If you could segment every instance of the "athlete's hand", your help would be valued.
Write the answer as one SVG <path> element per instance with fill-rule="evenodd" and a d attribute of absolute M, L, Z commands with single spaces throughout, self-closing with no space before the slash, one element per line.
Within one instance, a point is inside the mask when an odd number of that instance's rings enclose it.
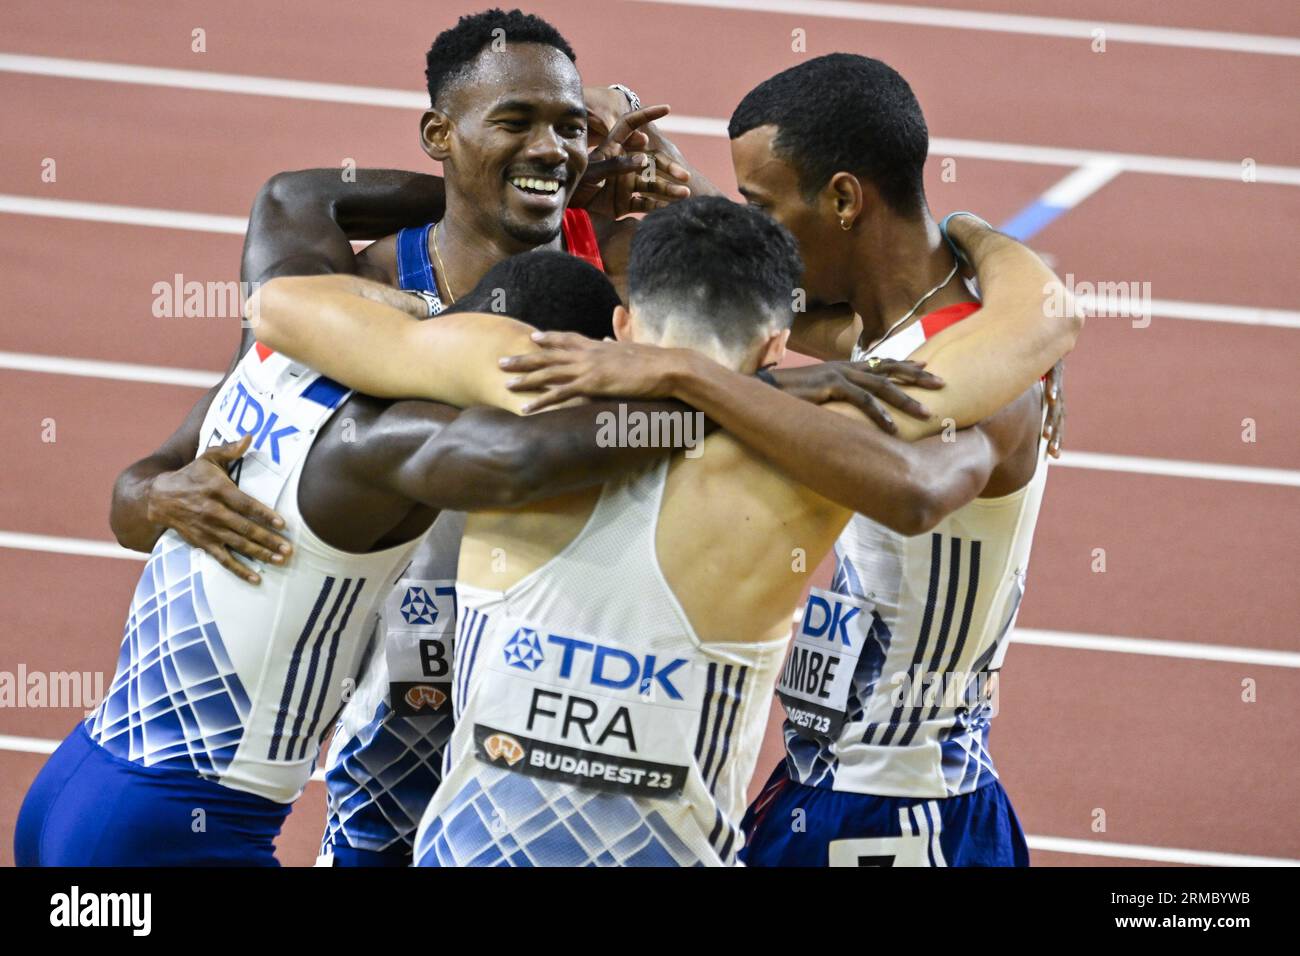
<path fill-rule="evenodd" d="M 839 401 L 850 403 L 862 411 L 886 433 L 897 434 L 897 426 L 882 402 L 917 419 L 929 419 L 930 413 L 922 404 L 901 390 L 900 384 L 930 389 L 943 388 L 943 380 L 924 370 L 924 363 L 880 359 L 873 365 L 868 362 L 828 362 L 795 368 L 775 369 L 772 373 L 782 391 L 815 404 Z"/>
<path fill-rule="evenodd" d="M 623 114 L 614 121 L 601 142 L 590 154 L 588 170 L 571 199 L 572 206 L 615 219 L 633 212 L 647 212 L 690 196 L 689 182 L 690 174 L 681 163 L 661 145 L 650 150 L 651 141 L 643 127 L 669 114 L 669 106 L 659 104 Z"/>
<path fill-rule="evenodd" d="M 151 523 L 173 529 L 190 545 L 203 549 L 225 568 L 252 584 L 260 584 L 260 576 L 234 557 L 231 551 L 264 563 L 283 564 L 292 551 L 289 542 L 269 528 L 284 529 L 284 519 L 260 502 L 240 491 L 227 472 L 227 467 L 246 452 L 252 437 L 250 433 L 236 442 L 212 447 L 181 469 L 159 475 L 151 482 L 148 493 L 147 516 Z"/>
<path fill-rule="evenodd" d="M 596 341 L 575 333 L 559 332 L 536 332 L 530 337 L 543 348 L 539 351 L 500 359 L 500 367 L 507 372 L 520 373 L 506 382 L 511 391 L 540 391 L 543 395 L 523 406 L 522 411 L 528 413 L 556 405 L 575 397 L 672 398 L 677 375 L 684 371 L 695 354 L 687 350 L 612 341 Z"/>
<path fill-rule="evenodd" d="M 1048 443 L 1048 452 L 1051 457 L 1059 459 L 1065 423 L 1065 397 L 1063 381 L 1065 363 L 1059 360 L 1046 377 L 1045 392 L 1047 409 L 1042 436 Z"/>

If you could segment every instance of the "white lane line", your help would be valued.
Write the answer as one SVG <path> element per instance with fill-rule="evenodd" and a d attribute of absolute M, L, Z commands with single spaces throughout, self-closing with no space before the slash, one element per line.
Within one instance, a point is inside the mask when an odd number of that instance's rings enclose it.
<path fill-rule="evenodd" d="M 4 194 L 0 196 L 0 213 L 48 217 L 203 232 L 211 232 L 243 236 L 247 227 L 247 218 L 128 206 L 41 198 Z"/>
<path fill-rule="evenodd" d="M 0 71 L 65 78 L 83 79 L 184 89 L 418 110 L 426 110 L 430 102 L 426 93 L 386 88 L 293 80 L 278 78 L 183 69 L 175 69 L 76 59 L 0 53 Z"/>
<path fill-rule="evenodd" d="M 1065 450 L 1060 459 L 1050 462 L 1055 467 L 1123 472 L 1166 477 L 1192 478 L 1294 487 L 1300 487 L 1300 471 L 1274 468 L 1167 459 Z M 0 370 L 7 370 L 92 377 L 193 387 L 207 389 L 219 382 L 223 374 L 210 371 L 79 359 L 29 353 L 0 352 Z"/>
<path fill-rule="evenodd" d="M 1129 456 L 1065 450 L 1060 459 L 1051 461 L 1052 466 L 1123 472 L 1169 477 L 1188 478 L 1300 487 L 1300 471 L 1272 468 Z"/>
<path fill-rule="evenodd" d="M 1211 866 L 1300 866 L 1300 861 L 1287 859 L 1216 852 L 1045 836 L 1027 835 L 1026 840 L 1031 850 L 1102 857 L 1129 859 Z M 0 734 L 0 751 L 51 755 L 62 741 L 54 739 L 7 735 Z M 316 781 L 324 781 L 324 770 L 318 766 L 309 779 Z"/>
<path fill-rule="evenodd" d="M 0 351 L 0 369 L 100 378 L 192 387 L 205 389 L 210 388 L 222 379 L 222 373 L 198 370 L 128 363 L 80 359 L 58 356 Z"/>
<path fill-rule="evenodd" d="M 1300 38 L 1110 22 L 970 11 L 945 8 L 836 0 L 640 0 L 648 3 L 733 10 L 754 13 L 774 13 L 920 26 L 1032 35 L 1073 39 L 1091 43 L 1097 30 L 1103 30 L 1107 44 L 1115 42 L 1271 55 L 1300 56 Z"/>
<path fill-rule="evenodd" d="M 0 750 L 4 751 L 43 754 L 52 754 L 62 741 L 52 739 L 7 735 L 0 734 Z"/>
<path fill-rule="evenodd" d="M 1152 316 L 1156 317 L 1290 328 L 1300 328 L 1300 311 L 1259 308 L 1168 300 L 1152 299 L 1150 304 Z"/>
<path fill-rule="evenodd" d="M 1300 653 L 1210 644 L 1032 629 L 1017 628 L 1012 635 L 1012 643 L 1103 652 L 1134 654 L 1208 661 L 1291 668 L 1300 668 Z"/>
<path fill-rule="evenodd" d="M 1207 866 L 1234 867 L 1289 867 L 1300 866 L 1300 860 L 1209 851 L 1205 851 L 1091 840 L 1027 835 L 1026 840 L 1031 850 L 1081 855 Z"/>
<path fill-rule="evenodd" d="M 1095 162 L 1115 161 L 1125 172 L 1227 180 L 1250 185 L 1243 176 L 1245 157 L 1237 161 L 1210 160 L 1031 145 L 962 139 L 931 138 L 929 159 L 948 156 L 1039 165 L 1080 166 Z M 1286 185 L 1300 185 L 1300 168 L 1271 165 L 1265 166 L 1256 165 L 1253 173 L 1255 181 Z M 660 122 L 667 128 L 671 116 Z"/>
<path fill-rule="evenodd" d="M 68 78 L 166 87 L 419 110 L 427 108 L 426 94 L 386 88 L 306 82 L 267 77 L 162 68 L 71 59 L 0 53 L 0 71 Z M 1078 167 L 1097 161 L 1114 160 L 1124 171 L 1242 181 L 1243 161 L 1217 161 L 959 139 L 932 138 L 931 157 L 953 156 L 999 161 Z M 668 133 L 726 138 L 727 120 L 674 114 L 658 123 Z M 1300 185 L 1300 168 L 1256 164 L 1253 170 L 1254 182 Z"/>
<path fill-rule="evenodd" d="M 1092 161 L 1073 171 L 1042 194 L 1037 201 L 1043 204 L 1068 210 L 1073 208 L 1103 187 L 1123 171 L 1123 165 L 1112 159 Z"/>
<path fill-rule="evenodd" d="M 1034 629 L 1018 629 L 1013 632 L 1012 642 L 1100 652 L 1140 654 L 1196 660 L 1294 668 L 1300 668 L 1300 653 L 1212 644 Z M 145 561 L 148 555 L 123 548 L 113 542 L 4 531 L 0 531 L 0 548 Z M 792 614 L 792 623 L 799 624 L 804 610 L 801 606 Z"/>
<path fill-rule="evenodd" d="M 1209 644 L 1035 629 L 1017 628 L 1012 632 L 1012 643 L 1108 653 L 1123 653 L 1225 663 L 1240 663 L 1258 666 L 1271 666 L 1289 668 L 1300 668 L 1300 653 Z M 799 626 L 805 610 L 801 605 L 792 615 L 792 625 Z"/>
<path fill-rule="evenodd" d="M 4 531 L 0 531 L 0 548 L 35 551 L 83 556 L 146 561 L 149 555 L 128 550 L 113 542 L 105 541 Z"/>
<path fill-rule="evenodd" d="M 191 231 L 243 235 L 247 224 L 247 219 L 168 210 L 84 202 L 75 202 L 0 194 L 0 213 L 61 218 L 136 226 L 157 227 Z M 1300 328 L 1300 311 L 1172 300 L 1151 299 L 1150 308 L 1153 317 L 1267 326 L 1283 328 Z"/>

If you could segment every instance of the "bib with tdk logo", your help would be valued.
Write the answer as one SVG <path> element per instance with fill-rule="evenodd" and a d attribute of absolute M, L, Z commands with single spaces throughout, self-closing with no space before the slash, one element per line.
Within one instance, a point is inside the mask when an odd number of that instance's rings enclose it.
<path fill-rule="evenodd" d="M 502 619 L 494 629 L 495 640 L 480 653 L 475 676 L 474 751 L 478 759 L 518 773 L 594 789 L 650 797 L 672 796 L 682 792 L 692 760 L 699 717 L 699 692 L 694 661 L 640 654 L 590 636 L 552 633 L 534 622 Z"/>
<path fill-rule="evenodd" d="M 789 723 L 799 735 L 812 737 L 836 737 L 844 723 L 847 700 L 856 666 L 872 626 L 873 604 L 814 587 L 810 593 L 776 690 L 787 712 Z"/>

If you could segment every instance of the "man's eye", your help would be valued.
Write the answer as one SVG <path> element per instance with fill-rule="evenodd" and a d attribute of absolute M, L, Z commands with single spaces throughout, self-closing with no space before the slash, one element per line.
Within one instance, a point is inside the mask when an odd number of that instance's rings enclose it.
<path fill-rule="evenodd" d="M 569 124 L 561 127 L 561 134 L 570 137 L 576 137 L 584 135 L 587 131 L 587 127 L 577 124 Z"/>
<path fill-rule="evenodd" d="M 499 119 L 500 125 L 512 130 L 521 130 L 527 128 L 528 124 L 527 121 L 520 119 Z"/>

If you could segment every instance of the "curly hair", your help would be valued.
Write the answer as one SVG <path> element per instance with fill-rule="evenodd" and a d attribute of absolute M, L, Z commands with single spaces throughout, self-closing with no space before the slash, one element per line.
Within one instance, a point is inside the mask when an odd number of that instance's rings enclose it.
<path fill-rule="evenodd" d="M 431 106 L 436 108 L 441 93 L 470 72 L 475 61 L 484 48 L 497 41 L 516 43 L 538 43 L 554 47 L 575 63 L 576 56 L 569 44 L 557 30 L 542 18 L 514 9 L 509 11 L 493 8 L 482 12 L 461 17 L 455 26 L 444 31 L 436 37 L 426 57 L 426 80 Z"/>
<path fill-rule="evenodd" d="M 919 103 L 907 81 L 884 62 L 860 55 L 836 53 L 815 58 L 777 74 L 754 88 L 743 99 L 731 116 L 728 131 L 733 140 L 762 125 L 778 127 L 773 149 L 799 171 L 801 192 L 809 199 L 838 171 L 851 172 L 873 184 L 889 207 L 901 215 L 914 216 L 924 207 L 923 167 L 928 151 L 928 129 Z"/>

